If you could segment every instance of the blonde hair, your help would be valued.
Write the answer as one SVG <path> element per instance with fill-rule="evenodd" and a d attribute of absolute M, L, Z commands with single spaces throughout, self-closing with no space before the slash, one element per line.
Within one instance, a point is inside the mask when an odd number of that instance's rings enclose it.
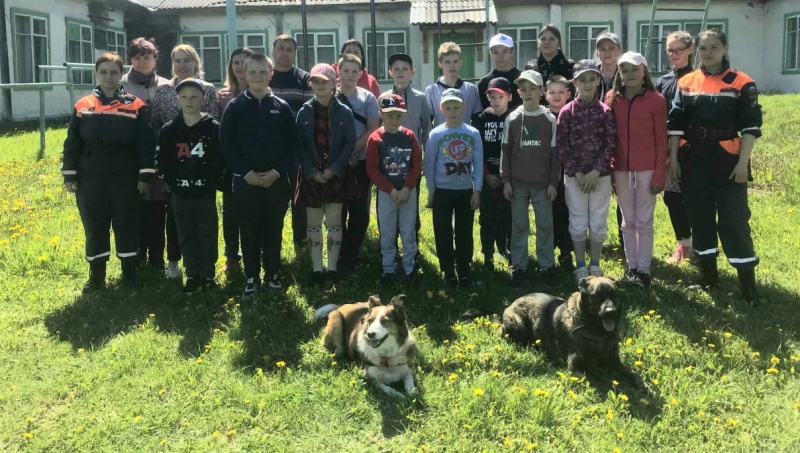
<path fill-rule="evenodd" d="M 187 44 L 178 44 L 172 49 L 171 54 L 171 59 L 174 60 L 175 56 L 178 51 L 182 51 L 186 53 L 193 61 L 195 64 L 194 78 L 198 78 L 203 79 L 204 73 L 202 67 L 202 63 L 198 53 L 191 45 Z M 175 77 L 174 62 L 173 64 L 172 70 L 173 76 L 173 80 L 177 80 L 176 75 Z"/>
<path fill-rule="evenodd" d="M 453 42 L 444 42 L 439 46 L 438 53 L 438 61 L 442 61 L 445 56 L 456 54 L 460 59 L 461 55 L 461 50 L 459 45 Z"/>

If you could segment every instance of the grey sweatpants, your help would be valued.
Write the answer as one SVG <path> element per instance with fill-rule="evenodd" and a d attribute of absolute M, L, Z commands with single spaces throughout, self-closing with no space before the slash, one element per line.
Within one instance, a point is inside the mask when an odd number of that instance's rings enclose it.
<path fill-rule="evenodd" d="M 380 241 L 382 268 L 384 273 L 395 273 L 395 260 L 398 252 L 396 238 L 399 231 L 403 249 L 402 254 L 403 267 L 406 274 L 410 274 L 413 270 L 415 265 L 415 257 L 418 249 L 415 226 L 417 215 L 417 188 L 412 188 L 409 193 L 408 200 L 402 204 L 397 204 L 388 192 L 378 191 L 376 204 Z"/>
<path fill-rule="evenodd" d="M 536 230 L 536 254 L 540 269 L 545 270 L 554 266 L 554 242 L 552 202 L 548 199 L 546 189 L 534 189 L 518 186 L 513 188 L 513 197 L 511 202 L 512 220 L 511 245 L 511 264 L 515 269 L 526 270 L 529 262 L 528 251 L 528 238 L 530 234 L 530 224 L 528 208 L 529 204 L 533 206 Z"/>

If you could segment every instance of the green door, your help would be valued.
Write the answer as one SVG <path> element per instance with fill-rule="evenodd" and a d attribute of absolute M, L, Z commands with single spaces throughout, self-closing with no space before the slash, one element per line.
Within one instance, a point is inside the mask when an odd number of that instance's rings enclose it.
<path fill-rule="evenodd" d="M 476 38 L 474 33 L 457 33 L 451 32 L 447 33 L 443 31 L 441 43 L 451 41 L 457 43 L 461 48 L 462 66 L 460 71 L 461 79 L 470 80 L 475 78 L 475 47 Z M 434 30 L 434 49 L 433 54 L 437 64 L 434 65 L 434 80 L 438 80 L 441 75 L 441 70 L 438 66 L 438 50 L 440 43 L 438 35 Z"/>

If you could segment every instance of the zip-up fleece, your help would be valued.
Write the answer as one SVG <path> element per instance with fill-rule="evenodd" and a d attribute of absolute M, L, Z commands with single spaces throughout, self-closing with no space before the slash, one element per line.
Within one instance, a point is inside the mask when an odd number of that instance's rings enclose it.
<path fill-rule="evenodd" d="M 609 107 L 596 99 L 587 104 L 577 97 L 562 108 L 558 115 L 557 144 L 559 156 L 566 175 L 572 177 L 579 172 L 586 174 L 594 169 L 598 170 L 601 176 L 610 175 L 611 171 L 610 164 L 616 149 L 616 124 L 613 112 Z"/>
<path fill-rule="evenodd" d="M 429 103 L 429 107 L 432 115 L 434 127 L 444 124 L 446 119 L 440 109 L 440 102 L 442 94 L 447 88 L 455 88 L 462 92 L 465 106 L 462 116 L 462 123 L 469 124 L 470 120 L 473 115 L 481 112 L 482 108 L 477 87 L 470 82 L 462 80 L 460 76 L 456 82 L 455 86 L 449 86 L 444 81 L 444 77 L 440 77 L 436 82 L 428 86 L 424 93 Z"/>
<path fill-rule="evenodd" d="M 354 150 L 356 139 L 354 118 L 350 108 L 338 101 L 335 97 L 331 97 L 329 108 L 332 110 L 329 115 L 329 128 L 330 132 L 329 145 L 328 168 L 338 176 L 343 177 L 350 158 Z M 298 139 L 301 169 L 306 179 L 311 179 L 321 172 L 317 165 L 318 153 L 314 136 L 314 105 L 315 99 L 311 99 L 301 107 L 297 115 Z"/>
<path fill-rule="evenodd" d="M 99 87 L 95 88 L 92 93 L 80 99 L 76 104 L 69 124 L 68 131 L 63 150 L 62 174 L 65 182 L 74 182 L 86 178 L 105 178 L 138 177 L 140 181 L 149 182 L 155 172 L 153 160 L 154 136 L 149 127 L 149 109 L 141 99 L 127 93 L 121 85 L 112 97 L 105 97 Z"/>
<path fill-rule="evenodd" d="M 501 165 L 501 181 L 516 186 L 537 189 L 544 189 L 550 186 L 556 187 L 561 173 L 561 169 L 556 148 L 556 118 L 546 107 L 540 106 L 537 110 L 527 111 L 521 106 L 508 115 L 505 124 L 505 131 L 502 144 Z"/>
<path fill-rule="evenodd" d="M 219 148 L 219 123 L 207 113 L 203 113 L 200 121 L 192 126 L 187 125 L 182 114 L 163 126 L 160 132 L 156 149 L 156 167 L 159 174 L 173 193 L 185 198 L 197 198 L 214 195 L 224 164 Z"/>
<path fill-rule="evenodd" d="M 628 171 L 633 172 L 655 170 L 651 182 L 652 187 L 664 188 L 665 178 L 665 168 L 668 151 L 667 129 L 666 125 L 667 117 L 664 97 L 655 91 L 645 90 L 643 94 L 638 94 L 630 100 L 622 94 L 617 94 L 613 108 L 617 129 L 617 145 L 612 166 L 617 171 Z"/>
<path fill-rule="evenodd" d="M 286 102 L 269 92 L 263 99 L 259 100 L 251 95 L 250 91 L 246 90 L 230 102 L 223 115 L 220 128 L 220 138 L 222 153 L 234 176 L 234 192 L 249 190 L 249 185 L 243 179 L 251 171 L 259 172 L 276 171 L 288 181 L 291 172 L 297 172 L 295 163 L 297 136 L 295 120 L 290 107 Z"/>

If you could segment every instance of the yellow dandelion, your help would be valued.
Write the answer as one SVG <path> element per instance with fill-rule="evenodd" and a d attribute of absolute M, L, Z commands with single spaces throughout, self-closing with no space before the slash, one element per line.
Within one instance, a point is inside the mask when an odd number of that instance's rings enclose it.
<path fill-rule="evenodd" d="M 611 452 L 614 453 L 622 453 L 622 450 L 618 447 L 614 447 L 613 451 Z"/>
<path fill-rule="evenodd" d="M 197 364 L 201 364 L 205 361 L 201 358 L 199 358 L 195 360 L 195 363 Z"/>
<path fill-rule="evenodd" d="M 628 396 L 624 394 L 620 394 L 619 397 L 619 399 L 625 402 L 627 402 L 629 401 L 629 397 Z"/>
<path fill-rule="evenodd" d="M 739 411 L 742 411 L 742 407 L 741 405 L 737 405 L 736 407 L 735 405 L 735 409 Z"/>
<path fill-rule="evenodd" d="M 800 402 L 794 402 L 793 404 L 793 408 L 797 410 L 800 410 Z"/>
<path fill-rule="evenodd" d="M 732 418 L 729 418 L 727 421 L 727 426 L 730 428 L 732 428 L 738 425 L 738 421 Z"/>
<path fill-rule="evenodd" d="M 137 422 L 141 421 L 142 417 L 139 415 L 138 415 L 134 417 L 133 420 L 134 423 L 139 423 Z"/>
<path fill-rule="evenodd" d="M 622 432 L 618 432 L 617 431 L 616 436 L 618 439 L 622 439 L 623 438 L 623 434 Z"/>
<path fill-rule="evenodd" d="M 442 365 L 446 365 L 444 364 L 448 363 L 449 360 L 446 358 L 445 358 L 441 359 L 441 361 Z"/>
<path fill-rule="evenodd" d="M 535 345 L 540 345 L 541 343 L 541 339 L 536 339 L 535 341 Z"/>
<path fill-rule="evenodd" d="M 474 395 L 479 396 L 483 396 L 484 394 L 484 390 L 479 388 L 475 388 L 473 391 Z"/>
<path fill-rule="evenodd" d="M 655 385 L 659 385 L 659 380 L 657 378 L 653 378 L 652 380 L 651 378 L 651 382 Z"/>
<path fill-rule="evenodd" d="M 766 370 L 766 372 L 769 374 L 776 374 L 780 371 L 778 369 L 774 367 L 771 367 Z"/>
<path fill-rule="evenodd" d="M 213 436 L 217 438 L 219 438 L 221 435 L 221 433 L 217 430 L 216 429 L 213 433 Z"/>
<path fill-rule="evenodd" d="M 610 409 L 609 409 L 606 415 L 606 417 L 608 420 L 612 420 L 614 417 L 613 411 Z"/>
<path fill-rule="evenodd" d="M 722 335 L 726 338 L 730 338 L 734 335 L 730 332 L 726 332 Z"/>
<path fill-rule="evenodd" d="M 670 403 L 671 406 L 676 407 L 677 407 L 679 403 L 678 402 L 676 399 L 672 399 Z"/>
<path fill-rule="evenodd" d="M 724 382 L 728 381 L 728 379 L 727 375 L 722 375 L 720 379 L 723 383 Z"/>
<path fill-rule="evenodd" d="M 492 376 L 494 377 L 498 377 L 502 376 L 502 373 L 498 372 L 500 371 L 495 370 L 494 372 L 493 370 Z"/>
<path fill-rule="evenodd" d="M 166 444 L 167 440 L 166 438 L 162 438 L 160 442 L 158 443 L 163 446 L 164 445 Z"/>
<path fill-rule="evenodd" d="M 549 393 L 545 390 L 541 389 L 537 389 L 532 393 L 537 396 L 547 396 L 548 394 Z"/>
<path fill-rule="evenodd" d="M 32 439 L 34 436 L 32 432 L 25 432 L 23 435 L 24 438 L 27 439 Z"/>
<path fill-rule="evenodd" d="M 649 320 L 652 318 L 648 315 L 644 315 L 641 317 L 645 320 Z"/>
<path fill-rule="evenodd" d="M 533 450 L 537 448 L 538 447 L 538 443 L 528 443 L 526 446 L 527 450 Z"/>
<path fill-rule="evenodd" d="M 454 324 L 454 330 L 457 331 L 461 331 L 462 329 L 460 324 L 456 324 L 455 326 Z"/>
<path fill-rule="evenodd" d="M 759 357 L 760 357 L 760 352 L 756 351 L 752 352 L 752 357 L 756 358 Z"/>
<path fill-rule="evenodd" d="M 448 379 L 451 381 L 455 381 L 458 377 L 458 375 L 454 373 L 448 376 Z"/>
<path fill-rule="evenodd" d="M 771 364 L 776 365 L 780 363 L 780 358 L 773 356 L 772 356 L 770 360 Z"/>
<path fill-rule="evenodd" d="M 158 393 L 160 394 L 158 395 L 163 395 L 168 391 L 164 388 L 161 388 Z"/>
<path fill-rule="evenodd" d="M 573 382 L 577 382 L 579 379 L 579 378 L 575 376 L 572 376 L 568 379 Z"/>
<path fill-rule="evenodd" d="M 283 361 L 279 361 L 275 364 L 277 368 L 284 368 L 286 365 L 287 364 Z"/>
<path fill-rule="evenodd" d="M 698 413 L 698 416 L 702 418 L 706 416 L 706 413 L 702 410 L 701 409 Z"/>
<path fill-rule="evenodd" d="M 644 354 L 642 353 L 645 351 L 641 348 L 637 348 L 636 353 L 638 355 Z"/>
<path fill-rule="evenodd" d="M 798 357 L 794 355 L 791 355 L 790 358 L 791 361 L 798 361 Z"/>
<path fill-rule="evenodd" d="M 689 365 L 689 366 L 684 367 L 685 371 L 690 372 L 693 370 L 693 366 Z"/>
<path fill-rule="evenodd" d="M 470 424 L 466 424 L 466 423 L 462 425 L 465 429 L 470 430 L 472 429 L 472 425 Z"/>
<path fill-rule="evenodd" d="M 618 386 L 619 384 L 619 382 L 615 380 L 612 380 L 612 385 L 614 386 Z"/>
<path fill-rule="evenodd" d="M 49 244 L 53 246 L 58 245 L 60 241 L 60 237 L 56 235 L 57 236 L 54 236 L 50 239 Z"/>
<path fill-rule="evenodd" d="M 523 388 L 520 388 L 518 391 L 520 395 L 524 395 L 528 392 Z"/>
<path fill-rule="evenodd" d="M 234 429 L 229 430 L 226 434 L 229 436 L 232 436 L 236 434 L 238 432 Z"/>
<path fill-rule="evenodd" d="M 649 315 L 653 315 L 657 312 L 654 310 L 649 310 L 648 313 Z"/>
<path fill-rule="evenodd" d="M 503 441 L 504 445 L 509 446 L 510 446 L 514 443 L 513 442 L 510 437 L 506 436 Z"/>
<path fill-rule="evenodd" d="M 332 361 L 331 363 L 331 367 L 333 367 L 337 366 L 338 362 L 336 361 Z"/>
<path fill-rule="evenodd" d="M 639 360 L 635 360 L 637 361 L 634 361 L 634 365 L 636 366 L 640 366 L 643 365 L 643 362 Z"/>
<path fill-rule="evenodd" d="M 715 344 L 711 343 L 708 343 L 707 345 L 708 347 L 713 349 L 714 347 L 715 349 Z"/>
<path fill-rule="evenodd" d="M 82 426 L 78 426 L 80 427 L 77 427 L 75 431 L 78 433 L 82 433 L 83 432 L 85 428 Z"/>
<path fill-rule="evenodd" d="M 629 337 L 625 340 L 625 344 L 628 345 L 632 344 L 632 339 L 633 338 Z"/>
<path fill-rule="evenodd" d="M 439 290 L 438 293 L 439 296 L 442 297 L 446 297 L 447 295 L 446 291 L 444 290 Z"/>
<path fill-rule="evenodd" d="M 575 392 L 571 390 L 567 392 L 568 396 L 569 396 L 574 399 L 578 397 L 577 396 Z"/>

